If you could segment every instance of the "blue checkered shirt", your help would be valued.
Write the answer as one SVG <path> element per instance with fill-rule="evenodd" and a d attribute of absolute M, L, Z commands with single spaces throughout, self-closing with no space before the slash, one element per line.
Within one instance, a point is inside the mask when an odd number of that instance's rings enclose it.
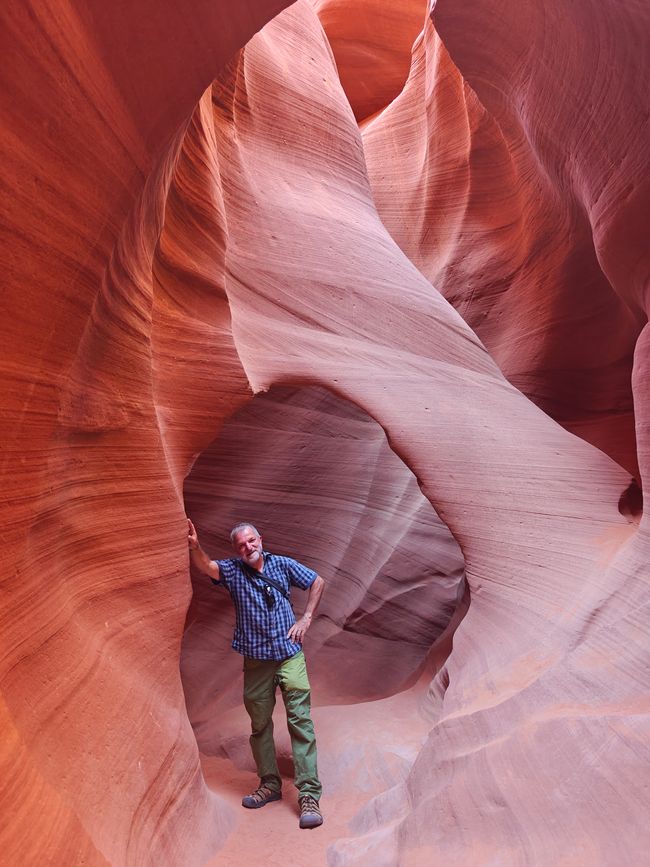
<path fill-rule="evenodd" d="M 232 648 L 246 657 L 269 660 L 283 660 L 293 656 L 301 650 L 301 644 L 287 639 L 287 633 L 296 620 L 291 604 L 278 590 L 267 583 L 268 591 L 264 587 L 264 575 L 273 579 L 289 593 L 291 585 L 306 591 L 313 583 L 318 574 L 291 558 L 264 552 L 264 574 L 251 569 L 254 577 L 249 577 L 243 567 L 242 561 L 238 558 L 215 561 L 220 571 L 220 580 L 211 579 L 214 585 L 224 585 L 231 595 L 235 607 L 236 619 Z M 269 592 L 275 600 L 273 607 L 269 608 L 265 596 Z"/>

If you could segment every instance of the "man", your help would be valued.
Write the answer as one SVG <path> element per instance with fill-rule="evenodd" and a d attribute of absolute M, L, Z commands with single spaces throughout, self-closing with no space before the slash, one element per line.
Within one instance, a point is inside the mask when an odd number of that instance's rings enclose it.
<path fill-rule="evenodd" d="M 276 686 L 280 687 L 286 710 L 295 770 L 295 784 L 299 794 L 300 828 L 315 828 L 324 822 L 319 806 L 322 788 L 317 775 L 316 746 L 313 724 L 310 715 L 310 688 L 301 643 L 310 626 L 322 594 L 324 582 L 315 572 L 290 558 L 271 554 L 263 550 L 261 536 L 251 524 L 239 524 L 231 531 L 230 540 L 239 557 L 214 561 L 201 549 L 196 529 L 188 518 L 188 542 L 193 563 L 217 585 L 223 585 L 229 592 L 235 605 L 236 622 L 232 648 L 244 656 L 244 703 L 251 720 L 250 743 L 260 780 L 259 788 L 242 799 L 242 806 L 249 808 L 258 808 L 281 798 L 281 780 L 276 760 L 272 715 L 275 702 Z M 290 585 L 309 591 L 305 612 L 297 623 L 290 601 Z"/>

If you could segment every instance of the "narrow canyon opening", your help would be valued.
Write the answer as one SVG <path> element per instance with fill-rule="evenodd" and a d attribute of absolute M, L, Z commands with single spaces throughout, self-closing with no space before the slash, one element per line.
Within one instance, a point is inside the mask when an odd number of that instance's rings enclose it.
<path fill-rule="evenodd" d="M 356 406 L 321 387 L 280 387 L 255 397 L 229 419 L 211 445 L 198 457 L 184 487 L 186 512 L 195 523 L 204 549 L 214 558 L 232 557 L 228 531 L 240 521 L 250 521 L 262 533 L 265 549 L 293 557 L 316 570 L 326 581 L 326 591 L 305 644 L 319 736 L 318 708 L 352 706 L 397 695 L 415 683 L 423 672 L 427 682 L 438 672 L 438 694 L 444 691 L 446 674 L 440 668 L 451 647 L 448 627 L 454 613 L 466 610 L 464 559 L 455 539 L 420 490 L 412 472 L 390 448 L 381 426 Z M 189 717 L 203 758 L 227 762 L 256 778 L 248 746 L 249 725 L 241 701 L 242 657 L 231 649 L 234 610 L 227 591 L 212 586 L 208 578 L 192 570 L 193 598 L 188 612 L 181 654 L 181 672 Z M 276 738 L 281 772 L 291 778 L 288 744 L 281 708 L 277 711 Z M 336 756 L 318 756 L 324 769 L 338 774 Z M 294 588 L 293 604 L 299 614 L 307 596 Z M 213 766 L 208 782 L 219 792 L 221 772 Z"/>

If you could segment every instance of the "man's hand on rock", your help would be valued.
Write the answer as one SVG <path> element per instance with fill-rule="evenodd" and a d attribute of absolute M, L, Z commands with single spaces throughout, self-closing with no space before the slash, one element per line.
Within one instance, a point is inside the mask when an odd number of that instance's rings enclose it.
<path fill-rule="evenodd" d="M 311 624 L 312 619 L 311 615 L 305 614 L 296 623 L 291 626 L 287 635 L 288 639 L 297 643 L 302 643 L 304 636 Z"/>
<path fill-rule="evenodd" d="M 188 517 L 188 544 L 190 552 L 192 565 L 200 571 L 207 575 L 216 582 L 221 580 L 220 570 L 217 562 L 211 560 L 209 556 L 201 547 L 198 538 L 197 532 L 191 520 Z"/>
<path fill-rule="evenodd" d="M 195 550 L 199 548 L 198 534 L 191 520 L 188 517 L 188 544 L 190 548 Z"/>

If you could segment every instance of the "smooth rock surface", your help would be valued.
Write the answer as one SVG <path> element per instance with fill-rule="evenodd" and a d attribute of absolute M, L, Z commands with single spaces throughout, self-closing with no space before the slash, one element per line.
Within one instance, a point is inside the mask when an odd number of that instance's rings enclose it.
<path fill-rule="evenodd" d="M 353 4 L 347 0 L 312 0 L 333 52 L 340 82 L 358 121 L 366 119 L 387 106 L 401 91 L 406 81 L 411 63 L 411 48 L 422 27 L 426 11 L 426 2 L 419 0 L 357 0 Z"/>
<path fill-rule="evenodd" d="M 641 310 L 612 284 L 603 270 L 594 243 L 594 231 L 582 204 L 553 173 L 571 156 L 557 129 L 557 158 L 540 164 L 539 151 L 530 146 L 531 130 L 504 108 L 491 116 L 456 67 L 430 21 L 415 47 L 409 80 L 396 101 L 363 127 L 363 142 L 374 201 L 384 224 L 409 258 L 473 328 L 509 380 L 562 426 L 599 447 L 637 476 L 633 399 L 630 380 L 635 342 L 645 320 Z M 549 136 L 550 117 L 557 104 L 546 91 L 530 112 L 529 127 L 536 131 L 541 120 L 534 114 L 542 107 L 550 114 L 539 135 Z M 475 38 L 485 50 L 471 14 L 456 26 L 463 54 Z M 484 76 L 497 64 L 508 84 L 508 51 L 505 47 L 477 73 L 485 90 Z M 574 79 L 569 86 L 558 86 L 562 108 L 573 96 L 576 113 L 582 113 Z M 443 2 L 436 7 L 435 22 L 460 15 Z M 543 67 L 541 55 L 530 59 L 531 70 Z M 512 101 L 523 102 L 525 92 Z"/>
<path fill-rule="evenodd" d="M 2 12 L 3 201 L 1 346 L 2 514 L 1 681 L 3 852 L 9 864 L 188 865 L 238 863 L 264 848 L 267 863 L 286 864 L 298 841 L 236 815 L 240 787 L 254 782 L 239 695 L 241 662 L 229 649 L 229 609 L 197 575 L 191 602 L 184 510 L 196 517 L 210 550 L 221 556 L 231 519 L 257 519 L 273 547 L 316 565 L 330 585 L 309 638 L 326 809 L 339 815 L 309 839 L 309 863 L 403 867 L 441 862 L 456 865 L 644 864 L 648 849 L 648 519 L 629 479 L 646 486 L 650 467 L 647 196 L 648 9 L 607 0 L 573 5 L 440 0 L 414 49 L 412 71 L 397 94 L 416 4 L 409 5 L 375 103 L 351 105 L 338 77 L 354 67 L 325 34 L 346 5 L 298 0 L 238 50 L 286 4 L 275 2 L 110 5 L 9 2 Z M 467 588 L 449 624 L 463 566 Z M 280 737 L 282 769 L 289 776 L 287 738 Z M 360 39 L 351 19 L 341 41 Z M 395 4 L 385 5 L 385 21 L 396 21 Z"/>

